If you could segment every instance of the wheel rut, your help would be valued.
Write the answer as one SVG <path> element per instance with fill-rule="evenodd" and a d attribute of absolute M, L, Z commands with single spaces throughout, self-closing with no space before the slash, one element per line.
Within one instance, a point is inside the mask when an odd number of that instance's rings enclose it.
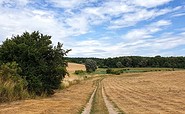
<path fill-rule="evenodd" d="M 82 111 L 82 114 L 118 114 L 119 110 L 120 109 L 115 108 L 112 103 L 107 97 L 105 92 L 104 89 L 102 82 L 102 81 L 104 78 L 105 77 L 98 79 L 96 82 L 96 87 L 93 93 L 92 93 L 88 103 L 86 104 L 86 108 L 85 106 L 83 113 Z"/>

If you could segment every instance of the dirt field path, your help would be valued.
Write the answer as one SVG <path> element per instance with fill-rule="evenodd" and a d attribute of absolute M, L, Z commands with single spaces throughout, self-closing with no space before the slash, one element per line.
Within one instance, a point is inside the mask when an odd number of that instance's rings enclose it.
<path fill-rule="evenodd" d="M 115 108 L 111 102 L 110 102 L 105 94 L 105 92 L 102 86 L 102 95 L 105 103 L 108 110 L 109 114 L 118 114 L 118 112 L 119 110 Z"/>
<path fill-rule="evenodd" d="M 96 87 L 90 98 L 88 103 L 86 105 L 82 113 L 83 114 L 90 114 L 92 106 L 92 104 L 96 90 L 97 90 L 97 87 Z"/>
<path fill-rule="evenodd" d="M 101 78 L 97 80 L 96 85 L 97 86 L 94 93 L 92 95 L 89 101 L 82 114 L 118 114 L 117 111 L 118 111 L 111 103 L 108 99 L 106 95 L 105 94 L 103 87 L 102 82 L 103 79 L 107 77 L 101 77 Z M 90 102 L 90 106 L 89 104 Z"/>

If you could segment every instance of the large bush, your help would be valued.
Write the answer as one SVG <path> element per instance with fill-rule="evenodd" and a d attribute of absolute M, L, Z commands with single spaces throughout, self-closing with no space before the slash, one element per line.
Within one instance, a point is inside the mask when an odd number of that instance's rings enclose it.
<path fill-rule="evenodd" d="M 94 60 L 90 59 L 86 59 L 85 63 L 86 71 L 89 72 L 94 72 L 97 68 L 96 62 Z"/>
<path fill-rule="evenodd" d="M 31 34 L 27 32 L 23 33 L 20 37 L 19 35 L 15 36 L 14 36 L 10 39 L 6 39 L 0 47 L 0 57 L 1 63 L 5 63 L 9 62 L 16 61 L 22 70 L 23 71 L 19 74 L 28 82 L 28 88 L 29 92 L 34 93 L 37 95 L 42 95 L 40 94 L 45 93 L 49 95 L 54 93 L 54 91 L 52 90 L 59 88 L 61 81 L 65 76 L 67 72 L 66 68 L 67 64 L 64 60 L 64 56 L 71 50 L 66 50 L 62 49 L 62 44 L 58 42 L 58 45 L 53 47 L 52 45 L 51 36 L 45 35 L 42 34 L 37 31 L 38 32 L 32 32 Z"/>

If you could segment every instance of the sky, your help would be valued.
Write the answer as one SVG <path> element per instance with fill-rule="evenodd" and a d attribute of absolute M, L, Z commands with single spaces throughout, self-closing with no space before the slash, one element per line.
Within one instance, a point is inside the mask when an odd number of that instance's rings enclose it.
<path fill-rule="evenodd" d="M 98 57 L 102 58 L 122 56 L 154 56 L 158 55 L 165 56 L 185 56 L 185 0 L 0 0 L 0 42 L 2 43 L 6 38 L 10 38 L 15 35 L 20 35 L 24 32 L 40 31 L 40 33 L 52 36 L 51 40 L 55 46 L 59 42 L 64 43 L 64 49 L 73 49 L 68 55 L 70 57 Z"/>

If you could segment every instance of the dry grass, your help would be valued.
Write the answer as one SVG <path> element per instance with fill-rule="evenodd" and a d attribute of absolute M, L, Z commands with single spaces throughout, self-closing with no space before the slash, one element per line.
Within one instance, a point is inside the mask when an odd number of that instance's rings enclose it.
<path fill-rule="evenodd" d="M 84 107 L 87 101 L 88 97 L 93 91 L 95 87 L 93 83 L 93 81 L 95 79 L 83 81 L 80 84 L 74 85 L 68 88 L 58 92 L 53 96 L 51 98 L 39 99 L 31 100 L 19 101 L 10 103 L 2 104 L 0 106 L 0 114 L 42 114 L 76 114 L 80 112 L 82 108 L 83 107 Z"/>
<path fill-rule="evenodd" d="M 0 114 L 13 114 L 11 113 L 18 114 L 72 114 L 79 113 L 81 110 L 85 105 L 87 101 L 88 97 L 93 91 L 95 87 L 94 84 L 94 80 L 97 80 L 95 79 L 91 79 L 84 81 L 79 82 L 79 77 L 73 75 L 69 77 L 66 77 L 64 80 L 64 86 L 68 87 L 69 85 L 73 85 L 63 90 L 59 91 L 49 98 L 41 99 L 40 98 L 33 100 L 25 100 L 9 103 L 0 104 Z M 77 70 L 80 69 L 84 70 L 85 67 L 84 66 L 79 64 L 69 63 L 69 65 L 68 69 L 70 73 L 73 73 L 77 68 Z M 80 84 L 75 84 L 78 83 Z"/>
<path fill-rule="evenodd" d="M 105 86 L 105 90 L 110 99 L 120 108 L 125 112 L 127 113 L 136 114 L 141 113 L 145 114 L 156 113 L 163 113 L 161 114 L 170 113 L 185 113 L 185 77 L 185 71 L 177 71 L 173 72 L 155 72 L 147 73 L 129 74 L 125 74 L 121 76 L 119 76 L 109 77 L 103 80 L 103 82 Z"/>

